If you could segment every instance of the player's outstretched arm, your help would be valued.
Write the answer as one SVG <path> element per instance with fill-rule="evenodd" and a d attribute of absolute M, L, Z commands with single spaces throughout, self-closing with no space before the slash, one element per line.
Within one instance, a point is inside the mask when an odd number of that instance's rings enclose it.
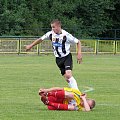
<path fill-rule="evenodd" d="M 79 97 L 82 99 L 84 107 L 84 110 L 82 110 L 87 112 L 91 110 L 89 105 L 86 99 L 86 94 L 84 94 Z"/>
<path fill-rule="evenodd" d="M 81 48 L 81 44 L 80 39 L 77 44 L 77 62 L 80 64 L 82 61 L 82 55 Z"/>
<path fill-rule="evenodd" d="M 38 38 L 40 39 L 35 40 L 34 42 L 29 45 L 26 46 L 26 51 L 28 51 L 34 46 L 42 42 L 42 39 Z"/>

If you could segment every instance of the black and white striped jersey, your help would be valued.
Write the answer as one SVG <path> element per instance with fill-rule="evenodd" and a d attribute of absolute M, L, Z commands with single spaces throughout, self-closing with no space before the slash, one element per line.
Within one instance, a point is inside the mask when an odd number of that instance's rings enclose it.
<path fill-rule="evenodd" d="M 49 39 L 51 40 L 52 44 L 55 57 L 61 57 L 59 58 L 67 56 L 70 52 L 70 45 L 73 44 L 78 43 L 78 39 L 74 37 L 69 33 L 62 29 L 61 34 L 57 34 L 53 32 L 55 31 L 50 31 L 46 33 L 46 34 L 41 37 L 42 40 Z"/>

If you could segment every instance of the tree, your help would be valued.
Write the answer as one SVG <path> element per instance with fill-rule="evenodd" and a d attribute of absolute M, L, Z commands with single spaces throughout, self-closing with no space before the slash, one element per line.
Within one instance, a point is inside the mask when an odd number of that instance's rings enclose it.
<path fill-rule="evenodd" d="M 62 25 L 64 29 L 66 29 L 71 33 L 79 37 L 97 37 L 109 28 L 114 28 L 119 25 L 120 20 L 119 13 L 119 8 L 120 4 L 119 0 L 68 0 L 70 1 L 62 0 L 11 0 L 1 0 L 0 3 L 0 31 L 1 35 L 5 35 L 3 34 L 10 35 L 41 35 L 46 32 L 50 29 L 50 22 L 54 19 L 59 19 L 62 21 Z"/>

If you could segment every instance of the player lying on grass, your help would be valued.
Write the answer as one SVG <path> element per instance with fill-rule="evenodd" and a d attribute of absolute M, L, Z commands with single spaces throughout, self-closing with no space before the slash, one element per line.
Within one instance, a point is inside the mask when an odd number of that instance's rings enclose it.
<path fill-rule="evenodd" d="M 95 101 L 91 99 L 88 99 L 86 96 L 86 94 L 82 94 L 79 90 L 71 88 L 66 88 L 52 87 L 54 88 L 46 89 L 41 89 L 39 90 L 39 94 L 41 98 L 41 100 L 46 106 L 47 104 L 48 109 L 51 110 L 64 110 L 79 111 L 79 110 L 84 111 L 91 111 L 95 106 Z"/>

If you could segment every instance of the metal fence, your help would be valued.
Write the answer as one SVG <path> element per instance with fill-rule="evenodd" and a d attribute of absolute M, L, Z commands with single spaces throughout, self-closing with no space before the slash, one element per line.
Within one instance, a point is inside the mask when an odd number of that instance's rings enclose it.
<path fill-rule="evenodd" d="M 27 45 L 34 41 L 34 40 L 38 38 L 39 37 L 0 37 L 0 52 L 1 54 L 5 53 L 9 53 L 24 54 L 46 54 L 53 53 L 51 41 L 50 40 L 46 40 L 44 41 L 40 44 L 35 46 L 28 52 L 26 52 L 25 47 Z M 82 47 L 82 53 L 91 53 L 95 54 L 104 53 L 109 53 L 116 54 L 120 53 L 120 40 L 107 40 L 91 39 L 81 39 Z M 71 51 L 72 53 L 76 53 L 76 46 L 74 45 L 71 46 Z"/>

